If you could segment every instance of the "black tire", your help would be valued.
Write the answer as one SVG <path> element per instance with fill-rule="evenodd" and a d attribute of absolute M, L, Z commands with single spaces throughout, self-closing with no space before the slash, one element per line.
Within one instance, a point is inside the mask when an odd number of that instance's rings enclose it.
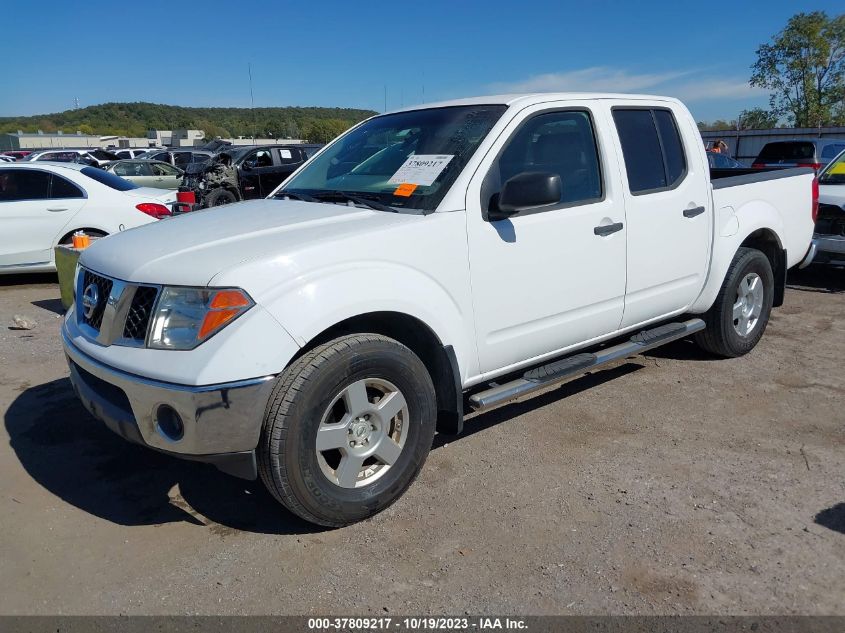
<path fill-rule="evenodd" d="M 766 328 L 772 308 L 774 292 L 774 280 L 770 262 L 762 252 L 752 248 L 740 247 L 727 271 L 725 279 L 714 304 L 703 317 L 706 324 L 706 329 L 695 334 L 695 341 L 704 350 L 719 356 L 729 358 L 741 356 L 752 350 L 760 340 Z M 762 280 L 763 299 L 762 308 L 755 324 L 747 334 L 742 335 L 735 329 L 733 314 L 734 305 L 738 298 L 739 285 L 747 275 L 754 273 Z"/>
<path fill-rule="evenodd" d="M 217 188 L 210 193 L 205 199 L 205 205 L 209 208 L 234 203 L 238 201 L 237 196 L 232 192 L 223 188 Z"/>
<path fill-rule="evenodd" d="M 295 361 L 278 377 L 267 406 L 258 451 L 259 475 L 271 494 L 292 512 L 308 521 L 322 526 L 337 527 L 360 521 L 385 509 L 400 497 L 416 478 L 430 450 L 436 423 L 436 396 L 430 375 L 421 360 L 408 348 L 395 340 L 376 334 L 355 334 L 341 337 L 314 348 Z M 409 420 L 403 447 L 394 463 L 372 483 L 355 488 L 343 487 L 323 472 L 327 462 L 326 453 L 317 452 L 317 432 L 324 415 L 340 402 L 337 398 L 349 386 L 362 380 L 385 380 L 396 386 L 406 402 Z"/>

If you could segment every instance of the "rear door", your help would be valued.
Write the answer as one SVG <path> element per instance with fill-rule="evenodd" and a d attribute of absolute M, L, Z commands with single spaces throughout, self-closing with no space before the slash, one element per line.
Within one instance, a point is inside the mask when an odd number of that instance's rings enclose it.
<path fill-rule="evenodd" d="M 692 303 L 702 289 L 709 257 L 712 217 L 706 163 L 697 130 L 692 129 L 687 116 L 677 116 L 669 107 L 642 107 L 635 102 L 630 105 L 618 105 L 611 109 L 624 169 L 625 212 L 627 219 L 627 283 L 622 328 L 682 311 Z"/>
<path fill-rule="evenodd" d="M 177 168 L 165 163 L 150 163 L 149 166 L 153 175 L 153 187 L 165 189 L 177 189 L 181 183 L 182 179 L 182 172 Z"/>
<path fill-rule="evenodd" d="M 52 248 L 57 235 L 85 203 L 84 192 L 75 185 L 57 176 L 55 194 L 51 194 L 52 174 L 46 171 L 31 169 L 0 169 L 0 219 L 3 229 L 0 233 L 0 267 L 42 264 L 52 261 Z"/>

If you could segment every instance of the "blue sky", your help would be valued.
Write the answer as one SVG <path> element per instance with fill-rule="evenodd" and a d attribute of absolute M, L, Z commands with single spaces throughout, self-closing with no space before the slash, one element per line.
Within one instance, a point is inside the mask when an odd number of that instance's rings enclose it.
<path fill-rule="evenodd" d="M 384 109 L 386 85 L 388 109 L 457 97 L 517 91 L 598 90 L 667 94 L 684 98 L 698 119 L 735 118 L 740 109 L 767 104 L 767 95 L 746 85 L 757 48 L 783 27 L 790 16 L 799 11 L 826 10 L 831 16 L 844 11 L 840 2 L 768 0 L 764 2 L 602 1 L 461 1 L 419 0 L 415 2 L 202 0 L 143 0 L 139 2 L 43 0 L 3 0 L 3 79 L 0 85 L 0 116 L 42 114 L 70 109 L 76 96 L 82 106 L 112 101 L 144 101 L 191 106 L 249 106 L 248 62 L 252 67 L 255 106 L 315 105 Z"/>

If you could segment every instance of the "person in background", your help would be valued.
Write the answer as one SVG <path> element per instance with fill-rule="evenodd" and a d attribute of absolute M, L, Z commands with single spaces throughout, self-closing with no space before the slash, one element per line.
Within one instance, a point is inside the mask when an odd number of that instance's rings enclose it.
<path fill-rule="evenodd" d="M 718 139 L 714 141 L 710 151 L 717 153 L 721 153 L 728 154 L 728 147 L 726 143 L 722 139 Z"/>

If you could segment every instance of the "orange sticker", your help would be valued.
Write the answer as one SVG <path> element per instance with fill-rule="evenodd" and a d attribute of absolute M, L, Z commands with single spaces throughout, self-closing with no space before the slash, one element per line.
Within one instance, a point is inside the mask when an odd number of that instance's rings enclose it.
<path fill-rule="evenodd" d="M 418 186 L 417 184 L 407 183 L 403 183 L 397 187 L 393 194 L 395 196 L 410 197 Z"/>

